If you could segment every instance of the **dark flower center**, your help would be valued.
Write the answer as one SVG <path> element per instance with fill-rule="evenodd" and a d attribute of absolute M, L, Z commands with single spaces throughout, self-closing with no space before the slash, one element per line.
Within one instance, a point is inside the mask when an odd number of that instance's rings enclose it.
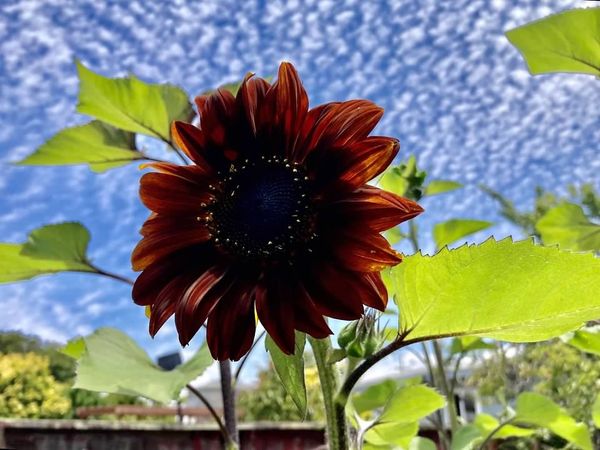
<path fill-rule="evenodd" d="M 301 167 L 276 158 L 265 158 L 258 161 L 247 161 L 233 165 L 222 183 L 221 189 L 222 193 L 212 207 L 213 219 L 212 223 L 215 242 L 229 253 L 251 259 L 279 256 L 292 256 L 299 247 L 314 237 L 313 229 L 312 210 L 310 202 L 308 180 Z"/>

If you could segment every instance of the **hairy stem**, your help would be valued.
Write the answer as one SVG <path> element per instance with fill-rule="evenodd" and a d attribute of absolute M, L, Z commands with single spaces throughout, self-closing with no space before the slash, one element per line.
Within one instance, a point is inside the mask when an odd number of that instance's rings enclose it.
<path fill-rule="evenodd" d="M 239 445 L 239 435 L 237 427 L 237 421 L 235 407 L 235 394 L 232 383 L 231 364 L 229 360 L 221 361 L 219 363 L 221 382 L 221 387 L 223 403 L 223 410 L 225 422 L 225 426 L 231 439 L 234 443 Z"/>
<path fill-rule="evenodd" d="M 338 381 L 335 365 L 327 363 L 327 358 L 331 345 L 330 338 L 321 339 L 317 339 L 307 336 L 312 347 L 318 371 L 324 402 L 327 424 L 327 442 L 329 450 L 347 450 L 348 446 L 348 435 L 344 407 L 339 408 L 336 399 L 336 393 Z"/>

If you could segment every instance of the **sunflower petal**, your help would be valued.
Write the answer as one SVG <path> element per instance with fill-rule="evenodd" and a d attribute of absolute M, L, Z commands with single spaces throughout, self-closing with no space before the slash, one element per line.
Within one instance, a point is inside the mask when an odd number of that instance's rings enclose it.
<path fill-rule="evenodd" d="M 204 186 L 210 183 L 216 182 L 216 179 L 209 172 L 206 167 L 195 165 L 190 165 L 184 166 L 166 162 L 158 162 L 154 163 L 147 163 L 142 165 L 143 169 L 148 168 L 152 168 L 161 173 L 175 176 L 192 183 L 196 183 Z"/>
<path fill-rule="evenodd" d="M 402 258 L 401 254 L 392 249 L 386 239 L 378 233 L 360 228 L 354 229 L 347 229 L 338 233 L 337 237 L 332 246 L 332 250 L 335 257 L 340 264 L 347 269 L 360 272 L 377 272 L 401 262 Z"/>
<path fill-rule="evenodd" d="M 231 92 L 223 88 L 219 88 L 214 92 L 205 96 L 198 97 L 196 101 L 199 110 L 201 130 L 209 143 L 215 146 L 220 147 L 225 149 L 231 145 L 232 141 L 236 136 L 236 123 L 237 107 L 235 98 Z"/>
<path fill-rule="evenodd" d="M 206 138 L 203 132 L 198 128 L 191 124 L 179 121 L 174 121 L 171 126 L 171 133 L 174 140 L 178 147 L 197 165 L 210 172 L 211 168 L 205 157 L 207 146 Z"/>
<path fill-rule="evenodd" d="M 371 186 L 364 186 L 340 199 L 328 204 L 326 213 L 333 223 L 354 223 L 360 226 L 365 226 L 377 232 L 382 232 L 416 216 L 425 210 L 419 205 L 412 201 L 387 191 Z"/>
<path fill-rule="evenodd" d="M 259 319 L 269 335 L 282 351 L 287 354 L 293 354 L 295 350 L 295 341 L 294 312 L 292 300 L 289 296 L 285 296 L 286 292 L 284 285 L 288 280 L 284 277 L 278 277 L 274 276 L 259 283 L 256 289 L 256 310 Z"/>
<path fill-rule="evenodd" d="M 155 302 L 151 307 L 151 314 L 149 324 L 149 333 L 153 338 L 159 330 L 164 324 L 174 313 L 180 298 L 189 285 L 192 279 L 189 274 L 184 274 L 176 277 L 171 280 L 162 288 L 157 297 Z"/>
<path fill-rule="evenodd" d="M 270 84 L 265 80 L 261 78 L 253 76 L 253 74 L 248 74 L 241 85 L 237 95 L 237 101 L 240 102 L 250 129 L 252 134 L 256 136 L 257 131 L 256 118 L 258 106 L 262 104 Z"/>
<path fill-rule="evenodd" d="M 292 295 L 294 295 L 294 318 L 295 328 L 300 331 L 304 332 L 317 339 L 322 339 L 333 334 L 326 321 L 308 293 L 302 285 L 298 285 L 295 287 L 290 286 Z"/>
<path fill-rule="evenodd" d="M 190 182 L 177 177 L 161 173 L 153 173 L 145 173 L 140 180 L 140 197 L 143 203 L 151 210 L 158 213 L 173 214 L 195 214 L 200 212 L 214 197 L 210 191 Z"/>

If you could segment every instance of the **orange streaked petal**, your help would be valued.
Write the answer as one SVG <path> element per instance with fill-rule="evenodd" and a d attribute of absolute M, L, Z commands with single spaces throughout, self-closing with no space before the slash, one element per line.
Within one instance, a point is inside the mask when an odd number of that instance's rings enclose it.
<path fill-rule="evenodd" d="M 193 183 L 197 183 L 204 186 L 208 183 L 215 182 L 217 181 L 211 174 L 207 167 L 196 165 L 190 165 L 184 166 L 167 162 L 158 162 L 154 163 L 147 163 L 142 165 L 143 169 L 148 168 L 152 168 L 161 173 L 171 175 Z"/>
<path fill-rule="evenodd" d="M 388 294 L 380 273 L 376 272 L 372 272 L 361 275 L 363 276 L 358 279 L 364 281 L 375 295 L 368 295 L 363 298 L 363 303 L 368 306 L 383 312 L 386 309 L 388 301 Z"/>
<path fill-rule="evenodd" d="M 354 229 L 338 230 L 338 234 L 332 246 L 332 252 L 340 264 L 349 270 L 361 272 L 376 272 L 397 264 L 401 262 L 402 258 L 401 254 L 392 249 L 386 239 L 378 233 L 368 230 L 358 228 Z"/>
<path fill-rule="evenodd" d="M 203 189 L 198 185 L 174 176 L 161 173 L 147 173 L 141 177 L 140 184 L 140 197 L 143 203 L 151 210 L 155 212 L 168 214 L 179 213 L 193 214 L 198 213 L 209 203 L 215 198 L 208 190 Z"/>
<path fill-rule="evenodd" d="M 364 186 L 340 199 L 328 204 L 326 213 L 336 223 L 357 222 L 366 226 L 377 232 L 382 232 L 416 216 L 425 210 L 415 202 L 392 193 L 372 186 Z"/>
<path fill-rule="evenodd" d="M 208 95 L 199 97 L 195 100 L 198 106 L 200 118 L 200 127 L 204 136 L 211 144 L 221 147 L 227 147 L 235 137 L 235 131 L 234 127 L 237 110 L 235 98 L 231 92 L 224 88 L 220 88 Z"/>
<path fill-rule="evenodd" d="M 149 265 L 178 250 L 189 246 L 208 241 L 211 235 L 208 229 L 194 218 L 183 218 L 175 220 L 171 217 L 166 217 L 159 216 L 146 221 L 151 223 L 147 226 L 158 229 L 158 231 L 148 234 L 138 243 L 133 252 L 131 257 L 133 269 L 137 271 L 145 269 Z"/>
<path fill-rule="evenodd" d="M 206 152 L 207 144 L 206 139 L 202 131 L 195 126 L 191 124 L 179 121 L 174 121 L 171 126 L 171 133 L 174 140 L 178 147 L 197 165 L 203 168 L 210 173 L 212 172 L 212 168 L 208 163 L 204 156 Z"/>

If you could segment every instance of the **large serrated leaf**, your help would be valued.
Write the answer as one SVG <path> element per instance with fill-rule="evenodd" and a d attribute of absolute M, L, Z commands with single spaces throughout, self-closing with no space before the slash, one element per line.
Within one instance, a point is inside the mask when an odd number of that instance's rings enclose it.
<path fill-rule="evenodd" d="M 202 346 L 194 356 L 184 364 L 170 371 L 166 371 L 157 366 L 137 343 L 124 333 L 114 328 L 101 328 L 83 339 L 86 351 L 73 353 L 78 356 L 77 375 L 74 387 L 93 391 L 122 394 L 134 396 L 142 396 L 163 403 L 177 399 L 185 385 L 202 374 L 213 362 L 206 344 Z M 71 346 L 76 348 L 82 344 L 75 344 Z"/>
<path fill-rule="evenodd" d="M 47 225 L 34 230 L 29 234 L 28 241 L 23 244 L 0 243 L 0 283 L 17 281 L 31 278 L 38 275 L 49 274 L 64 271 L 93 272 L 97 270 L 89 264 L 86 254 L 87 246 L 90 238 L 89 233 L 83 225 L 75 222 L 67 222 L 59 224 Z"/>
<path fill-rule="evenodd" d="M 389 290 L 400 310 L 400 328 L 408 331 L 407 340 L 468 335 L 486 337 L 515 342 L 542 341 L 580 327 L 582 323 L 600 317 L 600 260 L 589 254 L 575 253 L 534 245 L 532 241 L 512 242 L 509 238 L 498 242 L 491 239 L 480 245 L 464 246 L 454 250 L 444 249 L 434 256 L 413 255 L 391 270 Z"/>
<path fill-rule="evenodd" d="M 99 121 L 93 121 L 84 125 L 63 129 L 47 141 L 34 152 L 17 164 L 22 165 L 44 166 L 51 165 L 88 164 L 93 171 L 100 172 L 125 165 L 134 160 L 143 159 L 143 155 L 135 149 L 135 137 L 133 133 L 121 130 Z"/>
<path fill-rule="evenodd" d="M 286 391 L 290 396 L 303 418 L 306 414 L 307 408 L 307 397 L 304 373 L 304 361 L 303 356 L 306 339 L 306 335 L 300 332 L 296 332 L 295 337 L 295 353 L 292 355 L 287 355 L 282 352 L 274 341 L 267 335 L 265 342 L 266 349 L 270 353 L 274 368 L 280 379 Z"/>
<path fill-rule="evenodd" d="M 146 83 L 132 75 L 126 78 L 108 78 L 95 73 L 77 61 L 77 68 L 80 81 L 78 112 L 92 116 L 115 127 L 132 132 L 148 135 L 170 143 L 170 126 L 172 121 L 177 120 L 190 121 L 193 116 L 193 111 L 187 95 L 181 88 L 167 84 L 154 84 Z"/>
<path fill-rule="evenodd" d="M 584 423 L 577 422 L 560 407 L 547 397 L 536 393 L 526 392 L 518 396 L 516 402 L 516 413 L 515 422 L 522 423 L 531 424 L 548 429 L 584 450 L 592 450 L 592 444 L 589 431 Z"/>
<path fill-rule="evenodd" d="M 433 229 L 433 235 L 437 248 L 441 248 L 447 245 L 449 245 L 467 236 L 490 227 L 492 223 L 487 221 L 467 219 L 453 219 L 448 221 L 436 224 Z"/>
<path fill-rule="evenodd" d="M 591 222 L 586 216 L 582 208 L 578 205 L 570 203 L 564 203 L 551 209 L 536 223 L 536 227 L 545 245 L 558 245 L 562 248 L 566 249 L 586 251 L 600 251 L 600 225 Z"/>
<path fill-rule="evenodd" d="M 509 31 L 506 34 L 510 42 L 518 48 L 523 55 L 532 74 L 538 74 L 556 72 L 571 72 L 588 74 L 600 76 L 600 8 L 589 8 L 587 9 L 576 9 L 549 16 Z"/>

